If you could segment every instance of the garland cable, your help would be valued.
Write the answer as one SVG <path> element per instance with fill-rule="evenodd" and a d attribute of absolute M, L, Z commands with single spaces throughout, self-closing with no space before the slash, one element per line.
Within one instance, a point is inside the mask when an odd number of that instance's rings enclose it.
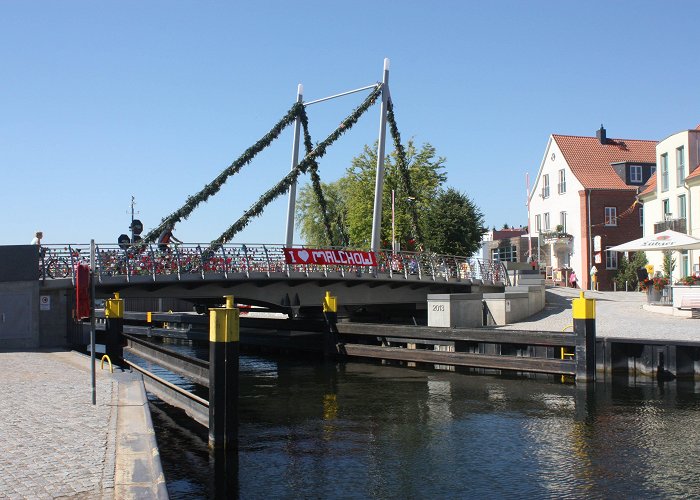
<path fill-rule="evenodd" d="M 390 126 L 390 130 L 397 155 L 397 163 L 401 176 L 402 184 L 408 195 L 417 201 L 412 185 L 409 171 L 407 167 L 407 163 L 405 150 L 401 142 L 400 134 L 396 122 L 391 98 L 388 98 L 387 109 L 387 120 Z M 420 229 L 416 203 L 411 203 L 410 208 L 412 230 L 418 246 L 423 245 L 423 237 Z"/>
<path fill-rule="evenodd" d="M 241 168 L 247 164 L 261 151 L 277 138 L 283 129 L 290 124 L 303 110 L 303 103 L 296 102 L 289 110 L 286 115 L 275 124 L 273 128 L 224 170 L 210 183 L 197 193 L 187 198 L 183 206 L 163 219 L 159 225 L 143 237 L 142 245 L 153 241 L 167 227 L 172 227 L 176 223 L 188 218 L 191 213 L 199 204 L 218 192 L 229 177 L 237 173 Z"/>
<path fill-rule="evenodd" d="M 327 138 L 316 146 L 311 152 L 307 153 L 303 160 L 279 182 L 269 190 L 218 238 L 211 242 L 210 249 L 217 249 L 223 244 L 229 241 L 239 232 L 246 227 L 252 218 L 259 216 L 266 206 L 272 201 L 288 190 L 290 185 L 294 182 L 300 173 L 305 173 L 316 160 L 324 156 L 328 147 L 332 144 L 344 133 L 350 130 L 364 112 L 375 103 L 382 91 L 382 85 L 378 83 L 376 89 L 347 117 L 341 123 Z M 300 107 L 295 107 L 298 116 L 303 116 Z"/>
<path fill-rule="evenodd" d="M 328 208 L 326 200 L 324 196 L 320 179 L 318 172 L 318 164 L 314 159 L 309 166 L 310 175 L 312 180 L 313 189 L 320 207 L 328 240 L 330 246 L 334 246 L 335 244 L 332 230 L 328 212 Z M 306 154 L 309 154 L 313 148 L 311 138 L 308 129 L 308 118 L 305 112 L 301 114 L 301 119 L 303 127 L 304 139 L 304 143 Z"/>

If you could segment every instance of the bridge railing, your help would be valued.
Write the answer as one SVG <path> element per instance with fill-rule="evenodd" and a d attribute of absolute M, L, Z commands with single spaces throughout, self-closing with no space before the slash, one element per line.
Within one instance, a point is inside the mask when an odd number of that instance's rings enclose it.
<path fill-rule="evenodd" d="M 77 265 L 83 263 L 89 264 L 90 254 L 90 245 L 80 244 L 67 244 L 60 244 L 42 245 L 40 250 L 39 269 L 40 278 L 45 279 L 50 279 L 71 278 L 74 282 L 75 278 L 75 270 Z"/>
<path fill-rule="evenodd" d="M 208 276 L 219 275 L 228 278 L 230 274 L 239 277 L 243 273 L 246 277 L 282 273 L 288 276 L 299 274 L 308 276 L 312 274 L 366 276 L 387 275 L 392 278 L 427 280 L 467 280 L 509 284 L 509 277 L 502 262 L 424 252 L 394 252 L 387 250 L 377 252 L 377 267 L 371 267 L 350 265 L 289 264 L 285 262 L 284 246 L 277 244 L 234 244 L 222 246 L 216 250 L 210 250 L 207 243 L 167 246 L 152 245 L 123 248 L 113 244 L 96 244 L 96 271 L 97 278 L 123 276 L 129 281 L 136 276 L 149 276 L 154 280 L 160 276 L 172 276 L 177 279 L 197 277 L 204 279 Z M 89 262 L 90 246 L 85 244 L 42 245 L 44 255 L 40 262 L 40 273 L 43 278 L 74 278 L 76 264 Z"/>

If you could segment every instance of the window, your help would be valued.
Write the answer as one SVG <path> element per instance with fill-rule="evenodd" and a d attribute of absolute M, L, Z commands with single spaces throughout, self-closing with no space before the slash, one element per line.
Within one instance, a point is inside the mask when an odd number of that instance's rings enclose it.
<path fill-rule="evenodd" d="M 680 252 L 681 258 L 681 265 L 680 269 L 681 273 L 681 277 L 685 277 L 690 274 L 689 257 L 689 250 L 684 250 Z"/>
<path fill-rule="evenodd" d="M 685 178 L 685 171 L 684 148 L 682 146 L 676 149 L 676 158 L 677 180 L 677 186 L 679 187 L 683 185 Z"/>
<path fill-rule="evenodd" d="M 652 175 L 656 173 L 656 166 L 654 165 L 650 167 L 650 175 Z"/>
<path fill-rule="evenodd" d="M 669 176 L 668 167 L 668 154 L 661 154 L 661 191 L 668 191 L 669 187 L 669 183 L 668 174 Z"/>
<path fill-rule="evenodd" d="M 550 229 L 550 220 L 549 213 L 545 213 L 544 216 L 544 227 L 545 231 L 549 231 Z"/>
<path fill-rule="evenodd" d="M 641 206 L 639 208 L 639 215 L 640 227 L 643 227 L 644 223 L 644 215 L 643 217 L 644 212 L 644 208 L 645 207 Z"/>
<path fill-rule="evenodd" d="M 641 184 L 643 179 L 643 175 L 642 166 L 638 165 L 632 165 L 630 168 L 630 182 L 632 183 Z"/>
<path fill-rule="evenodd" d="M 663 200 L 662 201 L 662 208 L 663 220 L 669 220 L 672 216 L 670 208 L 670 201 L 669 199 L 665 199 Z"/>
<path fill-rule="evenodd" d="M 565 211 L 561 211 L 563 212 L 560 212 L 560 223 L 559 223 L 562 227 L 562 232 L 566 233 L 567 231 L 566 218 L 567 220 L 567 214 Z"/>
<path fill-rule="evenodd" d="M 560 168 L 559 172 L 558 193 L 558 194 L 562 194 L 566 193 L 566 185 L 565 170 Z"/>
<path fill-rule="evenodd" d="M 678 217 L 684 219 L 686 218 L 686 197 L 685 195 L 681 195 L 679 196 L 678 197 Z"/>
<path fill-rule="evenodd" d="M 616 207 L 605 207 L 605 225 L 608 226 L 617 226 L 617 222 Z"/>
<path fill-rule="evenodd" d="M 499 247 L 492 250 L 492 258 L 494 261 L 507 262 L 517 262 L 517 250 L 516 246 L 506 246 L 504 247 Z"/>
<path fill-rule="evenodd" d="M 536 225 L 535 223 L 536 230 L 537 232 L 541 232 L 542 227 L 541 226 L 541 215 L 536 215 Z"/>
<path fill-rule="evenodd" d="M 542 198 L 548 198 L 550 193 L 549 180 L 549 175 L 545 174 L 543 177 Z"/>
<path fill-rule="evenodd" d="M 605 249 L 606 263 L 605 261 L 606 269 L 618 269 L 618 261 L 617 257 L 618 257 L 617 252 L 609 250 L 610 246 L 606 246 Z"/>

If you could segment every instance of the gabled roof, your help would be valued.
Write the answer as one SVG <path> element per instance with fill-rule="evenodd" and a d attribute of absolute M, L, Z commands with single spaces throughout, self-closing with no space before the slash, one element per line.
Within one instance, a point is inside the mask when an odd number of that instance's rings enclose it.
<path fill-rule="evenodd" d="M 656 171 L 649 179 L 646 184 L 645 187 L 639 195 L 639 196 L 643 196 L 654 193 L 656 191 L 657 185 L 657 176 Z"/>
<path fill-rule="evenodd" d="M 656 163 L 656 141 L 644 140 L 608 139 L 604 145 L 595 137 L 568 136 L 553 134 L 553 138 L 562 152 L 573 173 L 585 188 L 632 190 L 638 188 L 626 184 L 615 172 L 610 164 L 623 162 Z"/>

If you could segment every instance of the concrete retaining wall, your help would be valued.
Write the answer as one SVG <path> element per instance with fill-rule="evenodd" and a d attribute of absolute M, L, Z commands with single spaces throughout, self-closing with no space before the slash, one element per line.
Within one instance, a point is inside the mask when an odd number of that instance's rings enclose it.
<path fill-rule="evenodd" d="M 544 280 L 537 278 L 530 278 L 526 276 L 523 284 L 513 287 L 508 287 L 505 292 L 497 293 L 445 294 L 428 295 L 428 326 L 441 327 L 467 327 L 495 325 L 505 325 L 517 322 L 527 318 L 543 310 L 545 306 L 545 291 Z"/>
<path fill-rule="evenodd" d="M 488 294 L 484 294 L 483 301 L 487 311 L 487 320 L 485 324 L 505 325 L 519 321 L 530 316 L 530 293 L 521 291 L 509 291 L 502 293 Z"/>
<path fill-rule="evenodd" d="M 38 281 L 18 281 L 0 282 L 0 346 L 4 349 L 33 349 L 40 346 L 39 311 L 39 285 Z"/>
<path fill-rule="evenodd" d="M 48 289 L 40 288 L 39 293 L 40 306 L 38 315 L 39 323 L 39 339 L 40 347 L 63 347 L 69 345 L 68 338 L 68 330 L 72 321 L 72 311 L 74 300 L 72 295 L 75 290 L 59 289 Z"/>
<path fill-rule="evenodd" d="M 528 317 L 539 312 L 545 308 L 545 289 L 544 285 L 534 284 L 522 284 L 514 287 L 509 287 L 506 291 L 513 292 L 522 292 L 528 294 Z"/>
<path fill-rule="evenodd" d="M 482 326 L 482 293 L 471 293 L 469 294 L 431 294 L 427 296 L 428 306 L 428 326 L 441 327 L 467 327 Z"/>

